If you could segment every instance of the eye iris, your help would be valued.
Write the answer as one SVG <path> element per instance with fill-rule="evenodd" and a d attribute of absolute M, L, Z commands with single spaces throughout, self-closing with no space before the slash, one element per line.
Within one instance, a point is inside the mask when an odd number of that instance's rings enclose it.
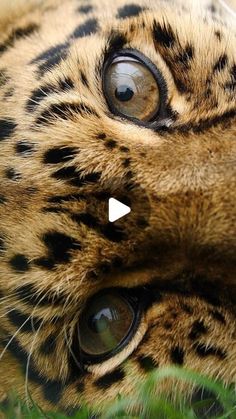
<path fill-rule="evenodd" d="M 106 99 L 111 112 L 125 117 L 147 122 L 152 120 L 158 113 L 161 107 L 161 92 L 163 91 L 161 83 L 159 85 L 159 80 L 162 80 L 161 76 L 155 66 L 144 57 L 142 59 L 137 57 L 126 55 L 124 56 L 120 55 L 113 59 L 113 60 L 105 69 L 103 81 L 103 88 Z"/>
<path fill-rule="evenodd" d="M 119 295 L 110 293 L 112 294 L 97 295 L 87 306 L 81 314 L 78 326 L 78 335 L 80 348 L 87 356 L 99 356 L 110 352 L 117 348 L 129 333 L 133 324 L 135 317 L 133 309 L 127 300 Z"/>
<path fill-rule="evenodd" d="M 119 101 L 124 102 L 130 101 L 134 95 L 134 94 L 133 90 L 129 87 L 125 85 L 121 85 L 115 89 L 115 96 Z"/>

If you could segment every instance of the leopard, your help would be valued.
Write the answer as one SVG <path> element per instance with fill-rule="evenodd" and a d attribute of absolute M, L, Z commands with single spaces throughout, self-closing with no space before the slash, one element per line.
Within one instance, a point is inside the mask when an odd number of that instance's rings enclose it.
<path fill-rule="evenodd" d="M 33 399 L 43 410 L 70 413 L 81 410 L 82 403 L 102 409 L 116 399 L 118 394 L 129 396 L 148 374 L 169 366 L 189 369 L 235 387 L 236 377 L 236 205 L 236 36 L 235 1 L 184 0 L 0 0 L 0 300 L 0 401 L 5 404 L 12 389 L 24 400 Z M 157 395 L 164 390 L 170 397 L 179 389 L 193 398 L 197 389 L 188 388 L 171 377 L 154 388 Z M 112 222 L 108 219 L 111 198 L 130 207 L 130 213 Z"/>

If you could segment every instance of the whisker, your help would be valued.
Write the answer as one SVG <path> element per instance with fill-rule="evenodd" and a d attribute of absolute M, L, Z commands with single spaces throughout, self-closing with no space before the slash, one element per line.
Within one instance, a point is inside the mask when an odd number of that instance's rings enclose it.
<path fill-rule="evenodd" d="M 17 335 L 24 326 L 31 318 L 32 321 L 32 317 L 36 308 L 38 307 L 36 305 L 35 307 L 31 313 L 27 318 L 16 331 L 7 343 L 2 351 L 0 355 L 0 362 L 5 353 L 8 348 Z"/>
<path fill-rule="evenodd" d="M 83 366 L 83 364 L 80 364 L 77 359 L 74 353 L 68 340 L 67 332 L 65 328 L 63 328 L 65 341 L 70 354 L 71 354 L 72 357 L 76 365 L 81 372 L 83 372 L 84 371 Z"/>
<path fill-rule="evenodd" d="M 38 336 L 40 332 L 43 325 L 43 319 L 42 321 L 39 328 L 36 332 L 33 339 L 28 356 L 27 355 L 27 360 L 25 372 L 25 393 L 27 404 L 28 407 L 28 400 L 30 399 L 29 395 L 28 384 L 29 372 L 30 362 L 34 349 L 35 344 Z"/>

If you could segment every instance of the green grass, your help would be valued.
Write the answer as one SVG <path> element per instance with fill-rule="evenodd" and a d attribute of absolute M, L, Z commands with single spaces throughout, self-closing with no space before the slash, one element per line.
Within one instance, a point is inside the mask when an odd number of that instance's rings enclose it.
<path fill-rule="evenodd" d="M 140 383 L 135 393 L 132 397 L 123 397 L 121 394 L 110 407 L 105 408 L 100 417 L 102 419 L 118 418 L 129 419 L 214 419 L 236 419 L 236 394 L 235 389 L 229 388 L 225 388 L 219 381 L 215 381 L 191 371 L 175 367 L 169 367 L 163 369 L 157 370 L 149 374 L 146 380 Z M 177 397 L 175 402 L 171 402 L 168 398 L 163 395 L 153 397 L 154 390 L 160 381 L 168 377 L 184 381 L 195 385 L 200 391 L 203 396 L 201 401 L 187 401 L 182 397 Z M 17 397 L 10 395 L 8 406 L 0 408 L 4 413 L 6 418 L 15 419 L 27 418 L 32 419 L 46 418 L 51 419 L 66 419 L 65 415 L 58 413 L 44 412 L 32 402 L 32 407 L 31 409 L 25 404 L 19 401 Z M 78 413 L 73 416 L 73 419 L 89 419 L 90 415 L 88 407 L 84 406 Z M 96 406 L 92 409 L 96 414 Z"/>

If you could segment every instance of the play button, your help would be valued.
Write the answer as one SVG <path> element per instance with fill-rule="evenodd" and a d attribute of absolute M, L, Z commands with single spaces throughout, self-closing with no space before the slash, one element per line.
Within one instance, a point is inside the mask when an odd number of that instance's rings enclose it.
<path fill-rule="evenodd" d="M 114 198 L 110 198 L 109 200 L 108 211 L 108 216 L 109 222 L 114 222 L 118 220 L 131 212 L 131 208 Z"/>

